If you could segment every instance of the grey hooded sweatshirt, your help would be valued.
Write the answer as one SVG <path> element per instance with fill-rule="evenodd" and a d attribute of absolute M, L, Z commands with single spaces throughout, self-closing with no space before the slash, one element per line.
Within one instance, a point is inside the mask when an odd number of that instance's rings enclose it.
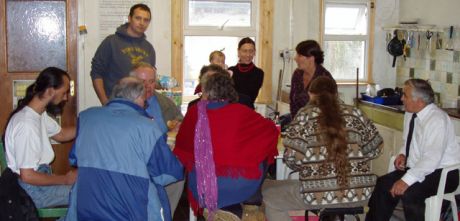
<path fill-rule="evenodd" d="M 125 23 L 117 28 L 116 33 L 105 38 L 98 48 L 92 60 L 91 76 L 93 80 L 98 78 L 102 78 L 104 83 L 104 88 L 107 96 L 110 96 L 113 87 L 119 79 L 128 76 L 133 66 L 139 62 L 145 62 L 150 64 L 155 67 L 156 60 L 156 56 L 154 48 L 146 39 L 145 33 L 142 37 L 132 37 L 127 34 L 128 23 Z"/>

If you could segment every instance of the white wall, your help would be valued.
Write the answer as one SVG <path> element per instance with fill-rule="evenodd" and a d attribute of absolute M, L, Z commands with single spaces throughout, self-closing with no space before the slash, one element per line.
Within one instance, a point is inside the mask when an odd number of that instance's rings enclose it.
<path fill-rule="evenodd" d="M 274 10 L 273 57 L 273 64 L 272 68 L 273 72 L 272 79 L 272 100 L 276 101 L 276 94 L 278 86 L 279 73 L 283 68 L 283 60 L 279 55 L 280 50 L 288 49 L 293 50 L 298 43 L 304 40 L 310 39 L 319 40 L 319 21 L 320 9 L 319 0 L 274 0 L 275 2 Z M 293 59 L 286 60 L 284 69 L 283 86 L 283 90 L 288 91 L 290 90 L 285 86 L 290 83 L 290 78 L 296 65 Z"/>
<path fill-rule="evenodd" d="M 394 88 L 396 84 L 396 69 L 391 67 L 393 58 L 387 51 L 386 33 L 383 29 L 384 26 L 386 26 L 399 23 L 399 0 L 386 0 L 382 1 L 377 1 L 375 4 L 375 15 L 374 42 L 375 40 L 374 48 L 373 71 L 373 82 L 380 85 L 382 89 L 387 87 Z"/>
<path fill-rule="evenodd" d="M 405 21 L 409 20 L 418 19 L 420 24 L 430 24 L 442 26 L 448 26 L 452 25 L 456 26 L 460 26 L 460 18 L 459 13 L 460 5 L 460 1 L 456 0 L 442 0 L 438 1 L 426 0 L 400 0 L 400 15 L 401 21 Z"/>
<path fill-rule="evenodd" d="M 78 25 L 86 25 L 88 33 L 83 35 L 79 35 L 78 40 L 78 112 L 92 106 L 98 106 L 100 103 L 93 89 L 90 75 L 91 65 L 91 60 L 97 48 L 101 42 L 99 35 L 99 6 L 100 0 L 83 0 L 78 2 Z M 158 69 L 158 73 L 163 74 L 170 75 L 171 65 L 171 2 L 162 0 L 149 0 L 144 2 L 151 8 L 152 14 L 152 21 L 146 33 L 148 39 L 153 45 L 156 51 L 156 64 Z M 128 16 L 128 11 L 125 15 Z"/>

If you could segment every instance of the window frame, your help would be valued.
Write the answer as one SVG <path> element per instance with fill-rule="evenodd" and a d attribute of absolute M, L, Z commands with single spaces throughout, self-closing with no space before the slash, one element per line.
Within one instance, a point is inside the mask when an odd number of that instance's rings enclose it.
<path fill-rule="evenodd" d="M 266 1 L 264 0 L 251 0 L 255 3 L 254 7 L 258 10 L 254 15 L 256 19 L 254 19 L 256 31 L 255 35 L 256 41 L 256 58 L 255 62 L 257 66 L 263 69 L 266 74 L 264 78 L 263 84 L 256 102 L 263 104 L 268 104 L 272 103 L 272 78 L 271 74 L 273 69 L 272 65 L 273 63 L 273 38 L 274 4 L 273 0 Z M 171 0 L 171 76 L 175 78 L 179 83 L 181 90 L 183 86 L 183 78 L 184 44 L 184 13 L 186 1 L 184 0 Z M 242 34 L 245 38 L 248 34 L 247 32 Z M 191 35 L 194 33 L 186 33 Z M 227 29 L 228 32 L 231 29 Z"/>
<path fill-rule="evenodd" d="M 189 4 L 188 4 L 190 0 L 183 0 L 183 6 L 184 4 L 183 11 L 183 22 L 184 36 L 186 35 L 199 36 L 203 35 L 210 36 L 245 36 L 245 34 L 250 33 L 250 36 L 256 37 L 257 31 L 257 26 L 256 28 L 258 13 L 258 0 L 210 0 L 208 1 L 223 2 L 251 2 L 251 23 L 249 27 L 245 27 L 225 26 L 222 30 L 221 26 L 195 26 L 189 25 Z"/>
<path fill-rule="evenodd" d="M 258 13 L 257 8 L 258 0 L 247 0 L 243 2 L 252 2 L 251 3 L 251 27 L 237 27 L 231 26 L 222 28 L 219 26 L 195 26 L 189 25 L 189 10 L 190 12 L 189 3 L 191 0 L 183 0 L 183 25 L 183 55 L 181 61 L 184 68 L 185 62 L 185 38 L 188 36 L 216 36 L 223 37 L 227 36 L 232 37 L 236 37 L 240 39 L 247 37 L 254 37 L 257 45 L 257 28 L 255 24 L 257 24 L 257 17 Z M 197 95 L 183 95 L 183 102 L 189 102 L 198 97 Z M 184 86 L 185 67 L 182 72 L 181 88 L 184 92 Z M 217 2 L 242 2 L 241 0 L 211 0 Z M 257 61 L 253 62 L 257 65 Z"/>
<path fill-rule="evenodd" d="M 322 0 L 321 17 L 321 39 L 322 45 L 325 45 L 326 41 L 364 41 L 364 70 L 360 70 L 360 72 L 364 72 L 362 78 L 359 78 L 359 82 L 372 82 L 372 76 L 373 40 L 374 18 L 375 14 L 374 9 L 374 0 Z M 326 22 L 326 9 L 329 5 L 334 6 L 343 6 L 350 5 L 348 6 L 359 5 L 366 5 L 368 13 L 367 18 L 367 26 L 366 35 L 350 35 L 326 34 L 325 28 Z M 345 79 L 335 79 L 339 83 L 356 83 L 356 74 L 353 77 Z"/>

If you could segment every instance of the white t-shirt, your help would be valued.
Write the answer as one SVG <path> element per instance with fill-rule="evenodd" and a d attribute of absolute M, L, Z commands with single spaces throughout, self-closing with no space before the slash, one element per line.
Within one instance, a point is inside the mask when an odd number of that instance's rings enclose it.
<path fill-rule="evenodd" d="M 54 120 L 45 112 L 40 115 L 31 108 L 26 106 L 13 116 L 9 122 L 6 131 L 5 138 L 6 156 L 8 167 L 17 174 L 20 174 L 19 168 L 32 168 L 37 171 L 38 166 L 42 164 L 50 164 L 55 156 L 50 141 L 49 137 L 53 136 L 59 133 L 61 129 L 58 123 Z"/>

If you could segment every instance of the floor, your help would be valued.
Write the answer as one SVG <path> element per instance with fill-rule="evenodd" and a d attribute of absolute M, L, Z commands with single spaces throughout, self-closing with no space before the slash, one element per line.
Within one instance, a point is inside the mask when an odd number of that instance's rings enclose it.
<path fill-rule="evenodd" d="M 186 192 L 185 191 L 183 192 L 180 200 L 178 205 L 176 209 L 173 217 L 173 221 L 189 221 L 189 205 Z M 202 221 L 204 220 L 201 216 L 198 220 L 198 221 Z"/>
<path fill-rule="evenodd" d="M 182 195 L 178 205 L 176 209 L 173 217 L 173 221 L 188 221 L 189 219 L 189 206 L 187 198 L 185 191 L 184 192 Z"/>
<path fill-rule="evenodd" d="M 186 192 L 184 187 L 184 192 L 183 192 L 180 200 L 173 217 L 173 221 L 189 221 L 189 205 Z M 275 175 L 276 167 L 275 165 L 272 165 L 268 170 L 267 178 L 272 179 L 274 179 Z M 204 221 L 204 217 L 200 217 L 199 216 L 198 221 Z"/>

